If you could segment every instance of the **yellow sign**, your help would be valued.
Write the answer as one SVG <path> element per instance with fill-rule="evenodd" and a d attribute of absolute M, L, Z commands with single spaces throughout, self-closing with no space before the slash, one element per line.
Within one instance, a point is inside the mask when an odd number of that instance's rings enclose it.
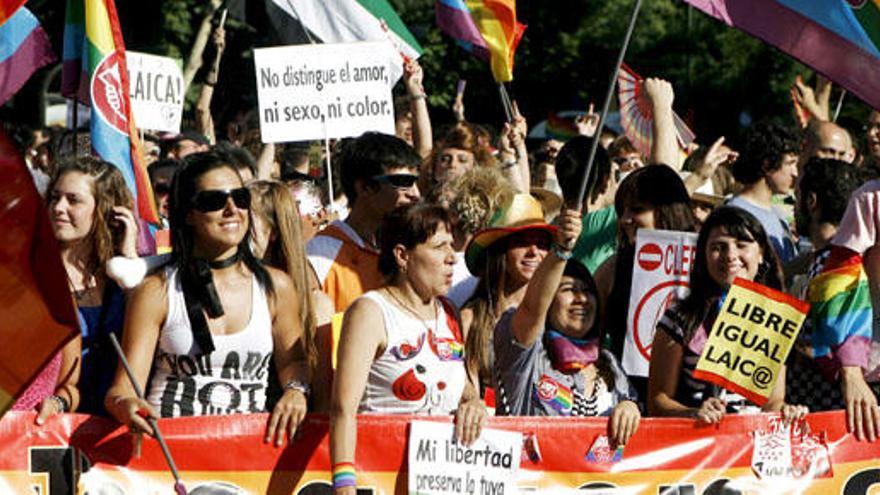
<path fill-rule="evenodd" d="M 739 394 L 758 405 L 766 403 L 782 367 L 805 319 L 809 310 L 808 303 L 751 281 L 735 279 L 709 335 L 693 376 L 695 378 L 713 383 Z"/>

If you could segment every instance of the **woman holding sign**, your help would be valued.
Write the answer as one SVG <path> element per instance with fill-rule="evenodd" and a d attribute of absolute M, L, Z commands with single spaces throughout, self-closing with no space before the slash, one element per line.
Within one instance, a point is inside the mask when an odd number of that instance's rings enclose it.
<path fill-rule="evenodd" d="M 380 289 L 368 292 L 355 300 L 346 312 L 338 352 L 338 365 L 333 387 L 330 416 L 330 446 L 333 465 L 333 485 L 336 493 L 355 493 L 356 482 L 354 469 L 358 413 L 442 415 L 456 414 L 457 439 L 468 446 L 478 437 L 486 411 L 466 371 L 464 359 L 464 340 L 455 309 L 445 296 L 452 284 L 455 259 L 450 217 L 444 208 L 427 203 L 401 207 L 386 217 L 380 231 L 379 268 L 388 281 Z"/>
<path fill-rule="evenodd" d="M 566 209 L 561 213 L 550 252 L 541 262 L 529 283 L 522 304 L 504 314 L 495 329 L 494 345 L 499 397 L 496 410 L 501 415 L 564 416 L 610 416 L 609 428 L 612 439 L 619 445 L 624 445 L 636 431 L 640 418 L 635 392 L 612 354 L 600 348 L 601 327 L 598 322 L 598 290 L 590 273 L 580 262 L 571 259 L 571 252 L 581 232 L 581 217 L 578 211 Z"/>
<path fill-rule="evenodd" d="M 759 408 L 737 394 L 720 391 L 713 385 L 692 377 L 721 306 L 723 298 L 736 277 L 751 281 L 782 291 L 783 281 L 781 265 L 760 222 L 747 211 L 734 207 L 723 207 L 714 211 L 705 221 L 697 241 L 695 258 L 690 280 L 690 294 L 676 305 L 669 308 L 659 322 L 653 343 L 649 377 L 648 410 L 652 416 L 692 417 L 704 423 L 718 423 L 727 412 L 757 412 Z M 768 411 L 782 411 L 785 421 L 799 420 L 808 412 L 805 407 L 785 404 L 785 368 L 783 363 L 768 401 L 759 410 Z"/>

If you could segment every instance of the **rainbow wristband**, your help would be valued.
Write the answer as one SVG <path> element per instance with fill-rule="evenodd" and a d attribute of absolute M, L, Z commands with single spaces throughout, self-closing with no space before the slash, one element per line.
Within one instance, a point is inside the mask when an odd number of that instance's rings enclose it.
<path fill-rule="evenodd" d="M 341 462 L 333 465 L 333 471 L 332 480 L 334 489 L 338 489 L 344 487 L 356 487 L 356 471 L 353 463 L 349 462 Z"/>

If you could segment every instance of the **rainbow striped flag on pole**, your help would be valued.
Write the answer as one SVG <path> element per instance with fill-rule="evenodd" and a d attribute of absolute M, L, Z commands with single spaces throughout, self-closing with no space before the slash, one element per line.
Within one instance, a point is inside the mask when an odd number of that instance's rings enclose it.
<path fill-rule="evenodd" d="M 761 39 L 785 52 L 839 84 L 875 108 L 880 109 L 880 2 L 876 0 L 684 0 L 689 4 L 711 16 Z"/>
<path fill-rule="evenodd" d="M 138 215 L 142 220 L 156 224 L 158 220 L 153 194 L 146 168 L 143 163 L 137 129 L 134 122 L 129 99 L 129 84 L 124 45 L 114 0 L 68 0 L 65 26 L 62 81 L 62 95 L 76 99 L 91 107 L 91 137 L 92 147 L 97 156 L 113 164 L 120 169 L 136 201 Z"/>
<path fill-rule="evenodd" d="M 515 0 L 437 0 L 435 4 L 435 14 L 437 23 L 441 30 L 458 41 L 461 46 L 481 58 L 490 60 L 491 68 L 494 79 L 500 83 L 512 81 L 513 76 L 514 54 L 526 27 L 517 21 Z"/>

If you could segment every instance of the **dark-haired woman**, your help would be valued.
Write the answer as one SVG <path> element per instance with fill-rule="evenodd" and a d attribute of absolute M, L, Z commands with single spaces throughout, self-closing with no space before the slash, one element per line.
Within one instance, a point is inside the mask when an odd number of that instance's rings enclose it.
<path fill-rule="evenodd" d="M 444 296 L 451 287 L 455 260 L 450 222 L 446 209 L 432 204 L 418 204 L 399 208 L 386 218 L 380 231 L 380 250 L 379 267 L 388 282 L 381 288 L 367 293 L 355 300 L 345 314 L 338 354 L 338 366 L 334 381 L 331 405 L 330 449 L 334 467 L 334 487 L 337 493 L 355 493 L 353 469 L 356 447 L 357 413 L 449 415 L 456 412 L 459 437 L 466 445 L 476 439 L 486 412 L 467 375 L 464 360 L 464 340 L 454 308 Z"/>
<path fill-rule="evenodd" d="M 266 439 L 280 445 L 284 438 L 291 437 L 306 411 L 307 380 L 305 370 L 294 363 L 304 362 L 301 343 L 302 331 L 292 280 L 280 270 L 263 267 L 250 250 L 250 195 L 236 169 L 217 154 L 207 152 L 190 156 L 173 180 L 170 213 L 173 251 L 171 263 L 164 272 L 147 277 L 130 297 L 122 346 L 138 381 L 143 384 L 151 376 L 146 400 L 137 398 L 121 366 L 105 401 L 109 413 L 136 432 L 153 432 L 141 414 L 166 417 L 265 412 L 270 361 L 273 360 L 284 391 L 270 415 Z"/>
<path fill-rule="evenodd" d="M 676 305 L 668 309 L 658 324 L 653 343 L 650 367 L 648 407 L 651 416 L 670 416 L 691 417 L 705 423 L 718 423 L 727 412 L 758 412 L 758 408 L 737 394 L 731 394 L 694 379 L 692 375 L 719 310 L 724 296 L 736 278 L 753 281 L 777 290 L 783 289 L 781 265 L 760 222 L 748 212 L 736 207 L 722 207 L 710 214 L 703 225 L 696 245 L 696 256 L 691 274 L 689 295 Z M 759 410 L 768 411 L 782 411 L 786 420 L 800 419 L 807 411 L 805 407 L 785 404 L 785 368 L 782 367 L 768 402 Z"/>
<path fill-rule="evenodd" d="M 563 210 L 558 221 L 561 227 L 554 235 L 554 244 L 530 281 L 524 298 L 519 307 L 506 313 L 496 327 L 494 340 L 495 360 L 499 378 L 498 389 L 501 403 L 495 407 L 500 415 L 556 416 L 610 416 L 609 430 L 612 440 L 621 445 L 625 444 L 637 429 L 640 417 L 635 393 L 613 355 L 600 347 L 601 328 L 598 322 L 598 296 L 595 282 L 587 269 L 577 261 L 568 259 L 581 230 L 581 218 L 576 210 Z"/>
<path fill-rule="evenodd" d="M 673 169 L 665 165 L 651 165 L 634 170 L 620 183 L 615 198 L 615 208 L 618 219 L 618 248 L 616 254 L 599 266 L 595 275 L 600 294 L 601 308 L 607 308 L 604 318 L 604 323 L 608 336 L 609 349 L 618 360 L 622 359 L 627 326 L 627 316 L 630 297 L 637 230 L 642 229 L 659 229 L 691 232 L 695 230 L 695 220 L 690 205 L 690 199 L 683 182 Z M 639 400 L 643 402 L 647 391 L 647 381 L 644 377 L 630 376 L 639 396 Z"/>

